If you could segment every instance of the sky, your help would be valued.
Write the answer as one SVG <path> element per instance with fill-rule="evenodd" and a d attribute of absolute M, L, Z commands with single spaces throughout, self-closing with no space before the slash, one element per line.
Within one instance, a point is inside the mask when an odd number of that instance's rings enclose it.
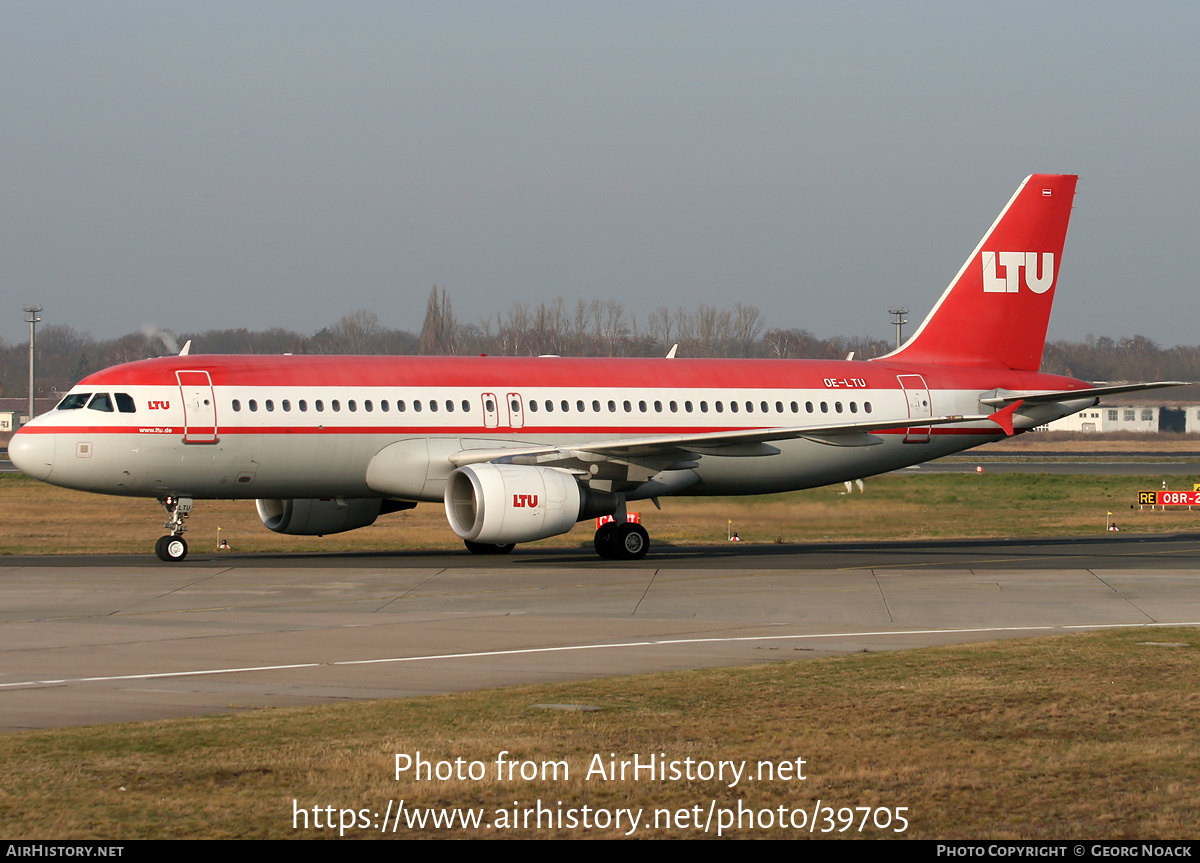
<path fill-rule="evenodd" d="M 385 326 L 419 331 L 431 286 L 445 287 L 460 323 L 479 322 L 520 302 L 616 300 L 644 320 L 654 310 L 753 303 L 771 326 L 892 339 L 889 305 L 908 305 L 913 327 L 924 317 L 1025 175 L 1042 172 L 1080 174 L 1049 338 L 1146 335 L 1163 345 L 1198 344 L 1200 85 L 1200 5 L 1190 3 L 617 2 L 122 2 L 0 2 L 0 341 L 25 342 L 24 304 L 41 303 L 43 324 L 65 324 L 103 339 L 153 326 L 175 331 L 283 327 L 309 334 L 356 310 L 373 311 Z"/>

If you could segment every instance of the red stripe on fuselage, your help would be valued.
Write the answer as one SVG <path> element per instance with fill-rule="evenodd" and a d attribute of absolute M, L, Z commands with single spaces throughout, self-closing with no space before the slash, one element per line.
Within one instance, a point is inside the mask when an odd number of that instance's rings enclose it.
<path fill-rule="evenodd" d="M 571 436 L 608 437 L 685 434 L 690 435 L 775 428 L 803 428 L 798 426 L 693 427 L 673 426 L 612 426 L 608 427 L 526 426 L 517 428 L 472 426 L 358 426 L 332 427 L 328 426 L 238 427 L 224 426 L 220 428 L 220 435 L 406 435 L 444 436 L 469 435 L 480 437 L 497 437 L 501 436 L 534 437 Z M 99 434 L 144 435 L 183 434 L 183 427 L 158 428 L 119 426 L 89 426 L 27 425 L 21 429 L 21 434 L 61 434 L 92 435 Z M 983 427 L 957 427 L 933 426 L 928 432 L 937 435 L 1003 435 L 999 429 Z M 909 426 L 870 431 L 876 435 L 908 434 Z M 914 427 L 921 427 L 918 420 L 914 420 Z M 821 434 L 820 429 L 814 429 L 814 434 Z"/>

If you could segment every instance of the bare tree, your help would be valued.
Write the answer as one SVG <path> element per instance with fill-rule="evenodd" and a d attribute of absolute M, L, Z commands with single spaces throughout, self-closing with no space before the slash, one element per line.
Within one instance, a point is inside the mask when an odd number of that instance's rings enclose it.
<path fill-rule="evenodd" d="M 670 313 L 665 307 L 661 307 L 648 315 L 647 322 L 648 334 L 654 342 L 664 350 L 668 350 L 671 344 L 672 321 Z"/>
<path fill-rule="evenodd" d="M 427 302 L 427 310 L 419 341 L 419 352 L 424 355 L 445 355 L 454 353 L 456 348 L 456 327 L 449 297 L 445 289 L 434 284 Z"/>
<path fill-rule="evenodd" d="M 753 346 L 764 325 L 760 311 L 757 307 L 744 304 L 738 300 L 734 307 L 732 326 L 733 337 L 739 344 L 741 357 L 749 357 L 753 355 Z"/>
<path fill-rule="evenodd" d="M 367 354 L 372 343 L 381 332 L 382 328 L 375 313 L 363 310 L 359 310 L 343 317 L 339 321 L 331 330 L 337 347 L 346 354 Z"/>

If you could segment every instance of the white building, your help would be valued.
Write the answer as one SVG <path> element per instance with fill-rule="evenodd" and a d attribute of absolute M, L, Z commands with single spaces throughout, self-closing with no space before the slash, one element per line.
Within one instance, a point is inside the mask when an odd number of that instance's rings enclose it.
<path fill-rule="evenodd" d="M 1135 432 L 1149 432 L 1168 431 L 1200 433 L 1200 406 L 1115 405 L 1102 404 L 1041 426 L 1038 430 L 1059 431 L 1094 432 L 1100 433 L 1124 431 Z"/>

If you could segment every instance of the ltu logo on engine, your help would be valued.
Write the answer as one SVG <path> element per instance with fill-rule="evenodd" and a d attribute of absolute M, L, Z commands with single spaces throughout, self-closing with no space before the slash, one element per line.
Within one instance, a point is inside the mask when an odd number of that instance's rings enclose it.
<path fill-rule="evenodd" d="M 531 508 L 538 506 L 538 495 L 518 494 L 513 494 L 513 508 Z"/>
<path fill-rule="evenodd" d="M 983 283 L 983 292 L 1015 293 L 1019 291 L 1020 273 L 1023 269 L 1025 285 L 1034 293 L 1041 294 L 1050 289 L 1054 279 L 1054 254 L 1047 252 L 1041 253 L 1040 267 L 1038 252 L 1014 252 L 1010 251 L 992 252 L 984 251 L 982 257 Z M 999 272 L 999 268 L 1003 268 L 1003 276 Z"/>

